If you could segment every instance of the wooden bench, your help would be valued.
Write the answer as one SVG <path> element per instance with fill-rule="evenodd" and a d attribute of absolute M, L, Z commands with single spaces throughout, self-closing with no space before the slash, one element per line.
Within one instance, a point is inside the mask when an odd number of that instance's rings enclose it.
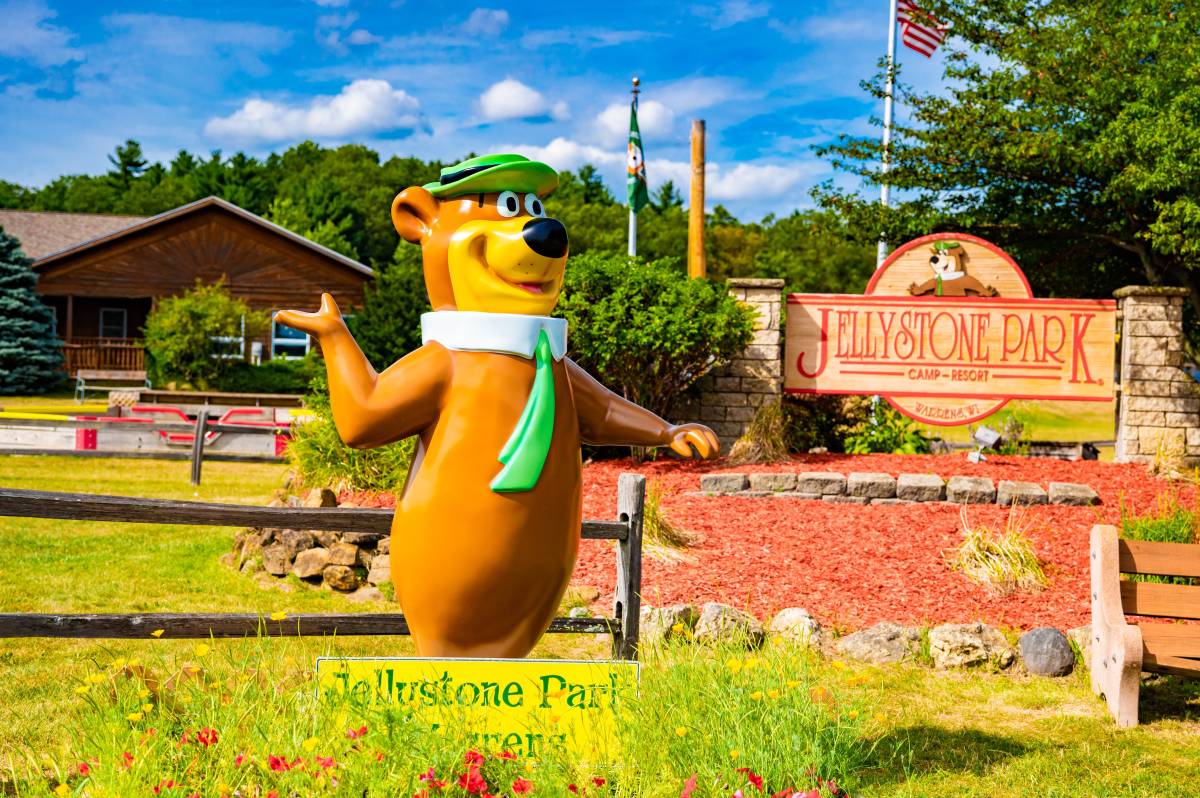
<path fill-rule="evenodd" d="M 390 533 L 392 510 L 357 508 L 279 508 L 0 488 L 0 516 L 113 522 L 285 528 L 321 531 Z M 161 638 L 226 638 L 252 636 L 373 635 L 409 635 L 407 624 L 401 613 L 289 614 L 285 620 L 274 621 L 257 614 L 141 613 L 133 614 L 15 614 L 0 614 L 0 639 L 21 637 L 154 639 L 150 632 L 162 629 Z M 598 618 L 556 617 L 547 632 L 611 634 L 614 659 L 636 659 L 639 633 L 645 477 L 626 473 L 618 478 L 617 519 L 610 521 L 584 520 L 581 529 L 581 538 L 615 540 L 616 584 L 613 616 Z"/>
<path fill-rule="evenodd" d="M 111 370 L 79 369 L 76 374 L 75 401 L 83 401 L 86 397 L 88 391 L 97 392 L 123 388 L 136 387 L 148 389 L 152 386 L 145 370 Z"/>
<path fill-rule="evenodd" d="M 1185 620 L 1200 619 L 1200 586 L 1120 579 L 1120 574 L 1133 574 L 1200 578 L 1200 545 L 1165 543 L 1120 539 L 1115 526 L 1095 525 L 1091 533 L 1091 680 L 1094 693 L 1104 696 L 1119 727 L 1137 726 L 1140 677 L 1142 671 L 1200 678 L 1200 625 L 1171 623 L 1130 624 L 1125 615 Z"/>

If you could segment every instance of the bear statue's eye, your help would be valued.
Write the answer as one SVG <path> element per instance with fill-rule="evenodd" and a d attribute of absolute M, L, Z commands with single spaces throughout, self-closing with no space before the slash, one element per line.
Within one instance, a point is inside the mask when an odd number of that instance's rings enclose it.
<path fill-rule="evenodd" d="M 524 201 L 527 212 L 531 215 L 537 217 L 545 217 L 545 210 L 543 204 L 536 194 L 530 193 L 525 195 Z"/>
<path fill-rule="evenodd" d="M 515 217 L 520 211 L 520 200 L 517 194 L 511 191 L 505 191 L 500 193 L 497 199 L 496 204 L 497 209 L 501 216 L 508 217 Z"/>

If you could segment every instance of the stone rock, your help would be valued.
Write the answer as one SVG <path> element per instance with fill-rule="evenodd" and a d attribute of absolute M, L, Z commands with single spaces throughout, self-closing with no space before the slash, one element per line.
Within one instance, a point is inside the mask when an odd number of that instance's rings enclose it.
<path fill-rule="evenodd" d="M 1090 656 L 1093 637 L 1091 629 L 1091 625 L 1085 625 L 1068 630 L 1067 635 L 1069 639 L 1080 650 L 1082 661 L 1086 666 L 1090 667 Z"/>
<path fill-rule="evenodd" d="M 236 567 L 240 569 L 248 562 L 252 561 L 256 558 L 261 557 L 263 546 L 267 544 L 273 536 L 274 530 L 248 530 L 248 534 L 244 536 L 240 547 L 237 551 Z"/>
<path fill-rule="evenodd" d="M 330 555 L 329 550 L 320 547 L 304 550 L 297 555 L 293 564 L 292 573 L 301 578 L 309 578 L 319 576 L 329 563 Z"/>
<path fill-rule="evenodd" d="M 360 584 L 358 576 L 351 567 L 343 565 L 328 565 L 323 569 L 322 574 L 324 584 L 338 591 L 347 592 L 356 590 Z"/>
<path fill-rule="evenodd" d="M 343 542 L 350 543 L 359 546 L 367 546 L 374 545 L 388 537 L 387 533 L 379 532 L 342 532 L 342 538 Z"/>
<path fill-rule="evenodd" d="M 695 639 L 700 642 L 735 641 L 744 642 L 753 647 L 760 646 L 764 638 L 764 631 L 760 622 L 752 616 L 728 605 L 715 602 L 708 602 L 703 605 L 699 618 L 696 623 L 694 635 Z"/>
<path fill-rule="evenodd" d="M 280 531 L 279 540 L 288 553 L 289 558 L 294 558 L 302 551 L 313 548 L 315 544 L 315 539 L 311 532 L 298 530 L 286 529 Z"/>
<path fill-rule="evenodd" d="M 1002 633 L 993 627 L 982 623 L 967 624 L 943 624 L 931 630 L 929 637 L 930 653 L 936 668 L 965 667 L 995 662 L 1002 668 L 1008 668 L 1015 660 L 1015 653 Z"/>
<path fill-rule="evenodd" d="M 821 646 L 823 633 L 820 623 L 810 615 L 806 609 L 792 607 L 783 609 L 774 616 L 769 624 L 769 628 L 772 633 L 788 640 L 816 648 Z"/>
<path fill-rule="evenodd" d="M 390 537 L 385 537 L 378 541 L 376 549 L 376 553 L 380 555 L 387 555 L 390 551 Z"/>
<path fill-rule="evenodd" d="M 824 500 L 828 502 L 865 505 L 872 500 L 865 497 L 857 496 L 835 495 L 824 495 Z"/>
<path fill-rule="evenodd" d="M 732 493 L 747 489 L 749 482 L 746 474 L 705 474 L 700 476 L 700 490 L 711 493 Z"/>
<path fill-rule="evenodd" d="M 846 492 L 847 496 L 871 498 L 892 498 L 896 496 L 896 480 L 887 473 L 872 473 L 856 472 L 849 474 L 847 479 Z"/>
<path fill-rule="evenodd" d="M 870 504 L 875 505 L 891 506 L 912 504 L 913 502 L 909 500 L 894 498 L 874 498 L 870 500 Z"/>
<path fill-rule="evenodd" d="M 353 566 L 357 564 L 359 551 L 358 547 L 349 543 L 342 542 L 334 543 L 329 549 L 330 556 L 329 559 L 329 565 L 349 566 Z"/>
<path fill-rule="evenodd" d="M 341 542 L 342 538 L 342 534 L 338 532 L 325 530 L 321 530 L 311 532 L 318 546 L 332 549 L 335 544 Z"/>
<path fill-rule="evenodd" d="M 846 636 L 837 641 L 836 650 L 851 658 L 874 663 L 888 663 L 897 662 L 913 657 L 918 650 L 920 641 L 920 631 L 915 628 L 902 626 L 892 622 L 882 622 L 872 627 Z"/>
<path fill-rule="evenodd" d="M 823 495 L 837 495 L 845 493 L 846 479 L 843 474 L 832 472 L 805 472 L 798 475 L 795 490 L 801 493 L 813 493 Z"/>
<path fill-rule="evenodd" d="M 263 567 L 266 572 L 275 576 L 285 576 L 291 568 L 292 560 L 285 546 L 277 543 L 268 546 L 262 550 L 262 557 Z"/>
<path fill-rule="evenodd" d="M 1014 504 L 1018 506 L 1039 505 L 1047 503 L 1047 493 L 1036 483 L 1018 481 L 1002 480 L 997 485 L 997 504 L 1006 506 Z"/>
<path fill-rule="evenodd" d="M 1100 499 L 1096 492 L 1090 487 L 1082 484 L 1051 482 L 1049 486 L 1049 501 L 1053 504 L 1081 506 L 1096 505 L 1100 503 Z"/>
<path fill-rule="evenodd" d="M 236 570 L 238 567 L 237 555 L 233 552 L 227 552 L 219 556 L 219 563 L 225 566 Z"/>
<path fill-rule="evenodd" d="M 286 499 L 286 506 L 297 508 L 303 507 L 303 502 L 301 498 L 295 495 L 289 495 Z"/>
<path fill-rule="evenodd" d="M 689 631 L 693 630 L 699 617 L 696 607 L 689 604 L 678 604 L 659 608 L 643 606 L 640 617 L 640 639 L 649 642 L 656 642 L 683 635 L 682 631 L 677 632 L 673 629 L 677 624 Z"/>
<path fill-rule="evenodd" d="M 375 554 L 366 550 L 361 548 L 356 548 L 357 553 L 355 565 L 364 569 L 369 570 L 376 556 Z"/>
<path fill-rule="evenodd" d="M 1020 653 L 1026 668 L 1031 673 L 1044 676 L 1067 676 L 1073 671 L 1075 664 L 1075 656 L 1068 637 L 1055 627 L 1039 627 L 1026 632 L 1019 638 Z"/>
<path fill-rule="evenodd" d="M 820 494 L 810 493 L 806 493 L 791 491 L 782 492 L 773 494 L 774 497 L 779 498 L 795 499 L 816 500 L 820 500 L 823 498 Z"/>
<path fill-rule="evenodd" d="M 367 582 L 374 585 L 391 580 L 390 571 L 390 556 L 379 556 L 374 559 L 367 576 Z"/>
<path fill-rule="evenodd" d="M 570 609 L 568 613 L 568 617 L 573 618 L 587 618 L 591 616 L 590 610 L 586 607 L 578 606 Z"/>
<path fill-rule="evenodd" d="M 993 482 L 989 479 L 980 477 L 954 476 L 947 482 L 946 489 L 947 500 L 954 503 L 969 504 L 991 503 L 995 501 L 996 491 Z"/>
<path fill-rule="evenodd" d="M 763 498 L 773 496 L 773 492 L 764 490 L 745 490 L 732 494 L 726 494 L 743 498 Z"/>
<path fill-rule="evenodd" d="M 273 498 L 267 502 L 266 506 L 272 508 L 278 508 L 282 507 L 289 506 L 286 500 L 281 499 L 277 498 Z"/>
<path fill-rule="evenodd" d="M 897 480 L 896 497 L 899 499 L 920 502 L 943 501 L 946 495 L 945 482 L 939 476 L 931 474 L 901 474 Z"/>
<path fill-rule="evenodd" d="M 375 587 L 371 585 L 364 585 L 347 595 L 346 599 L 355 603 L 378 602 L 385 600 L 383 594 Z"/>
<path fill-rule="evenodd" d="M 751 490 L 775 492 L 790 491 L 794 489 L 796 482 L 796 473 L 754 473 L 749 475 L 749 486 Z"/>
<path fill-rule="evenodd" d="M 337 507 L 337 502 L 336 494 L 330 488 L 312 488 L 306 495 L 303 501 L 303 506 L 307 508 L 320 508 Z"/>
<path fill-rule="evenodd" d="M 240 573 L 247 574 L 254 573 L 262 570 L 262 563 L 261 558 L 250 558 L 241 563 L 238 569 Z"/>

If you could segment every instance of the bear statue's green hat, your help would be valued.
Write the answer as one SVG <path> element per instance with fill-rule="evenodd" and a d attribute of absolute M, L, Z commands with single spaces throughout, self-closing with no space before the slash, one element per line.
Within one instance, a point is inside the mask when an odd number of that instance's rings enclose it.
<path fill-rule="evenodd" d="M 516 154 L 492 154 L 471 158 L 441 170 L 439 180 L 424 186 L 434 197 L 445 199 L 472 194 L 512 191 L 520 193 L 533 193 L 540 197 L 545 197 L 557 187 L 558 177 L 554 169 L 548 165 Z"/>

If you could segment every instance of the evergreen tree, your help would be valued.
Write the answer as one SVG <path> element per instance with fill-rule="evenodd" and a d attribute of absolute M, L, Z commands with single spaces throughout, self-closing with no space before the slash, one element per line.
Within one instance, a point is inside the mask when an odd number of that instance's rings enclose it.
<path fill-rule="evenodd" d="M 144 156 L 139 142 L 131 139 L 116 148 L 114 156 L 109 154 L 108 158 L 114 169 L 107 174 L 114 185 L 127 190 L 131 185 L 143 172 L 147 166 L 147 162 Z"/>
<path fill-rule="evenodd" d="M 53 387 L 64 378 L 60 369 L 62 358 L 59 341 L 55 338 L 53 311 L 42 303 L 36 292 L 37 277 L 30 267 L 32 261 L 24 255 L 16 238 L 0 229 L 0 394 L 41 393 Z"/>

